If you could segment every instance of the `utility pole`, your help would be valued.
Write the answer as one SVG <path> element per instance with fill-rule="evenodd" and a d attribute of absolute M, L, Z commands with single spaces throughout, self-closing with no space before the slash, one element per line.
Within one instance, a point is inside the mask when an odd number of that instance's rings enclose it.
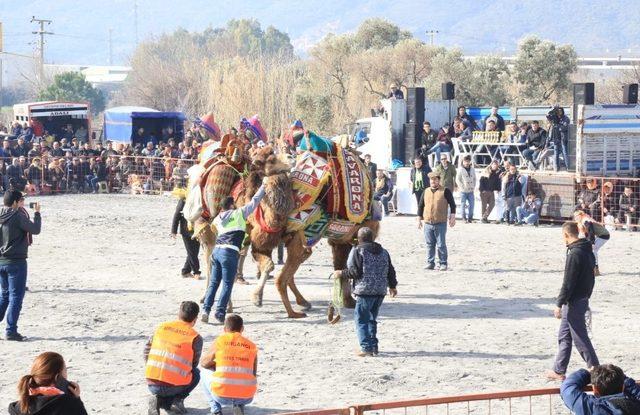
<path fill-rule="evenodd" d="M 440 32 L 437 30 L 429 30 L 425 32 L 430 38 L 430 45 L 433 46 L 434 44 L 434 36 Z"/>
<path fill-rule="evenodd" d="M 109 28 L 109 35 L 108 39 L 109 45 L 109 61 L 108 61 L 110 66 L 113 65 L 113 56 L 112 39 L 112 35 L 113 29 L 111 28 Z"/>
<path fill-rule="evenodd" d="M 137 8 L 138 10 L 137 0 L 134 3 L 134 19 L 135 39 L 135 44 L 137 47 L 138 43 L 138 17 Z"/>
<path fill-rule="evenodd" d="M 55 33 L 45 31 L 44 28 L 45 24 L 49 26 L 52 22 L 51 20 L 43 19 L 36 19 L 35 16 L 32 16 L 31 23 L 35 22 L 39 24 L 40 27 L 38 31 L 34 31 L 31 33 L 39 35 L 39 47 L 38 45 L 39 53 L 39 72 L 40 82 L 42 83 L 44 80 L 44 35 L 52 35 Z"/>

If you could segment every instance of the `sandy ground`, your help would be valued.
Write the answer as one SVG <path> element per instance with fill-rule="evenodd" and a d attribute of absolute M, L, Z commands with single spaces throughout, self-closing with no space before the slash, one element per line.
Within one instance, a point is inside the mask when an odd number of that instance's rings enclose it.
<path fill-rule="evenodd" d="M 561 283 L 564 252 L 559 227 L 516 228 L 503 225 L 459 224 L 449 232 L 450 270 L 446 272 L 423 271 L 424 245 L 414 217 L 391 217 L 384 220 L 380 241 L 391 252 L 399 277 L 399 297 L 384 301 L 379 326 L 382 354 L 377 358 L 354 358 L 357 343 L 350 310 L 345 311 L 344 321 L 334 327 L 325 324 L 325 308 L 329 294 L 330 253 L 323 242 L 296 276 L 302 291 L 315 306 L 306 320 L 288 320 L 272 283 L 266 287 L 264 308 L 258 309 L 248 302 L 251 286 L 237 286 L 232 297 L 246 324 L 246 334 L 260 346 L 259 391 L 249 413 L 270 413 L 287 410 L 343 406 L 348 404 L 454 394 L 554 386 L 540 377 L 551 365 L 555 351 L 558 322 L 551 317 L 553 301 Z M 184 259 L 182 243 L 169 239 L 169 225 L 175 201 L 167 197 L 111 195 L 55 196 L 43 200 L 43 231 L 31 249 L 29 284 L 19 329 L 31 339 L 25 343 L 0 342 L 0 408 L 15 400 L 15 385 L 37 354 L 50 349 L 62 353 L 68 361 L 70 379 L 80 382 L 83 399 L 90 413 L 115 414 L 145 414 L 147 392 L 143 376 L 142 350 L 145 341 L 157 324 L 174 316 L 180 300 L 199 300 L 206 282 L 180 279 L 179 272 Z M 637 344 L 639 304 L 637 297 L 640 272 L 640 234 L 617 232 L 602 251 L 601 266 L 604 276 L 598 279 L 592 303 L 594 315 L 594 342 L 602 362 L 614 362 L 640 379 L 640 348 Z M 209 413 L 203 393 L 198 388 L 186 402 L 194 414 Z M 219 331 L 220 326 L 197 324 L 208 346 Z M 585 365 L 574 351 L 570 371 Z M 248 260 L 247 275 L 253 275 L 256 267 Z"/>

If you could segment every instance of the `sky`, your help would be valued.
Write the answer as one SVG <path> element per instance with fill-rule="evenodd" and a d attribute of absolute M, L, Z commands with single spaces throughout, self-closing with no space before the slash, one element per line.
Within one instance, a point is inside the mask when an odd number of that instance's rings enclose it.
<path fill-rule="evenodd" d="M 39 28 L 29 20 L 33 17 L 52 20 L 44 29 L 55 34 L 46 36 L 45 62 L 61 64 L 126 64 L 137 42 L 183 27 L 191 31 L 201 31 L 209 26 L 220 27 L 231 18 L 257 18 L 263 26 L 272 25 L 289 34 L 297 52 L 303 56 L 309 48 L 327 34 L 354 31 L 361 21 L 369 17 L 383 17 L 412 32 L 416 37 L 428 41 L 426 30 L 437 30 L 434 40 L 437 45 L 461 47 L 466 54 L 486 52 L 512 54 L 517 46 L 517 39 L 531 33 L 561 43 L 572 43 L 582 55 L 623 54 L 640 55 L 640 25 L 629 23 L 640 21 L 640 0 L 567 0 L 555 3 L 535 0 L 467 0 L 425 1 L 325 0 L 321 1 L 245 0 L 85 0 L 0 0 L 0 19 L 4 27 L 4 51 L 29 55 L 33 53 L 37 36 L 31 33 Z M 108 53 L 111 29 L 112 54 Z"/>

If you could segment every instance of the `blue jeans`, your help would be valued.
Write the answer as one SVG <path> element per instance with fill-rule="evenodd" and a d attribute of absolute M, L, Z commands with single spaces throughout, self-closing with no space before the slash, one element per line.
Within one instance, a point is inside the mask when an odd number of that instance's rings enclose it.
<path fill-rule="evenodd" d="M 510 223 L 515 223 L 517 220 L 517 209 L 522 203 L 522 196 L 515 196 L 513 197 L 509 197 L 506 201 L 506 205 L 505 209 L 507 221 Z"/>
<path fill-rule="evenodd" d="M 441 152 L 450 152 L 451 150 L 451 146 L 441 142 L 437 142 L 429 151 L 430 152 L 434 152 L 435 150 L 437 160 L 435 161 L 436 165 L 439 161 L 440 163 L 440 158 Z"/>
<path fill-rule="evenodd" d="M 536 223 L 538 221 L 539 217 L 537 213 L 526 212 L 521 206 L 516 207 L 517 219 L 519 223 L 523 223 L 523 222 L 531 225 Z"/>
<path fill-rule="evenodd" d="M 5 314 L 7 318 L 7 323 L 6 334 L 16 334 L 18 328 L 17 324 L 22 306 L 26 288 L 27 270 L 27 260 L 19 260 L 13 263 L 4 265 L 0 265 L 0 286 L 1 290 L 0 305 L 0 321 L 4 320 Z"/>
<path fill-rule="evenodd" d="M 447 255 L 446 238 L 447 222 L 432 224 L 424 223 L 424 232 L 427 248 L 427 264 L 435 264 L 435 257 L 436 247 L 437 245 L 438 256 L 440 265 L 447 265 Z"/>
<path fill-rule="evenodd" d="M 531 163 L 537 168 L 536 160 L 537 160 L 540 153 L 540 150 L 536 149 L 525 149 L 522 153 L 523 156 L 527 161 Z"/>
<path fill-rule="evenodd" d="M 98 186 L 99 178 L 97 177 L 93 177 L 90 182 L 92 190 L 96 192 L 98 191 Z"/>
<path fill-rule="evenodd" d="M 560 150 L 556 145 L 555 158 L 555 164 L 556 172 L 560 166 L 559 162 L 560 158 L 560 154 L 562 154 L 563 161 L 566 169 L 569 170 L 568 153 L 568 138 L 564 137 L 559 143 Z"/>
<path fill-rule="evenodd" d="M 391 196 L 383 195 L 380 199 L 385 215 L 388 215 L 389 213 L 389 202 L 391 198 Z"/>
<path fill-rule="evenodd" d="M 474 192 L 461 192 L 461 207 L 462 219 L 465 220 L 467 219 L 472 220 L 473 219 L 474 205 Z M 468 215 L 465 214 L 465 206 L 468 202 Z"/>
<path fill-rule="evenodd" d="M 372 295 L 374 296 L 357 296 L 354 312 L 354 319 L 359 342 L 362 351 L 367 352 L 373 352 L 378 350 L 377 327 L 377 318 L 380 307 L 384 299 L 384 296 Z"/>
<path fill-rule="evenodd" d="M 176 386 L 147 385 L 150 392 L 158 397 L 159 404 L 160 408 L 169 409 L 174 400 L 182 400 L 186 399 L 199 383 L 200 379 L 200 370 L 197 368 L 192 368 L 192 380 L 189 385 Z"/>
<path fill-rule="evenodd" d="M 222 283 L 222 289 L 216 305 L 215 317 L 219 320 L 223 320 L 225 316 L 228 303 L 230 299 L 237 269 L 239 256 L 239 252 L 229 248 L 215 248 L 212 254 L 212 264 L 211 275 L 205 296 L 203 307 L 205 313 L 209 314 L 212 308 L 216 293 Z"/>
<path fill-rule="evenodd" d="M 253 400 L 253 398 L 243 399 L 220 397 L 213 393 L 210 386 L 213 380 L 213 374 L 214 372 L 208 369 L 202 368 L 202 378 L 201 385 L 210 406 L 212 412 L 222 412 L 222 406 L 244 406 L 250 404 Z"/>

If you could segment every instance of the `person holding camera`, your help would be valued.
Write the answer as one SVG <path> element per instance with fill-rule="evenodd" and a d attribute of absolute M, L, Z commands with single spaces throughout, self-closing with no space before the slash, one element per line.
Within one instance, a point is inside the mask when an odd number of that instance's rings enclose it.
<path fill-rule="evenodd" d="M 26 338 L 18 333 L 17 325 L 26 289 L 27 269 L 27 258 L 28 248 L 32 241 L 32 235 L 40 234 L 41 226 L 40 204 L 36 202 L 29 205 L 35 212 L 33 221 L 30 220 L 29 215 L 24 207 L 24 197 L 22 192 L 15 190 L 10 190 L 4 193 L 4 206 L 0 212 L 0 233 L 1 237 L 0 250 L 0 285 L 1 289 L 0 306 L 0 322 L 7 318 L 6 340 L 13 341 L 22 341 Z"/>
<path fill-rule="evenodd" d="M 21 378 L 18 385 L 19 400 L 9 405 L 8 414 L 13 415 L 28 415 L 32 414 L 45 415 L 88 415 L 84 405 L 80 398 L 80 388 L 78 384 L 67 380 L 67 369 L 64 359 L 60 354 L 53 352 L 44 352 L 37 356 L 33 363 L 30 373 Z"/>
<path fill-rule="evenodd" d="M 555 171 L 559 170 L 560 155 L 562 154 L 563 162 L 568 172 L 569 167 L 568 154 L 568 140 L 570 120 L 565 114 L 563 108 L 559 106 L 555 106 L 547 115 L 546 117 L 550 124 L 550 141 L 552 141 L 555 149 L 555 163 L 554 167 Z"/>

